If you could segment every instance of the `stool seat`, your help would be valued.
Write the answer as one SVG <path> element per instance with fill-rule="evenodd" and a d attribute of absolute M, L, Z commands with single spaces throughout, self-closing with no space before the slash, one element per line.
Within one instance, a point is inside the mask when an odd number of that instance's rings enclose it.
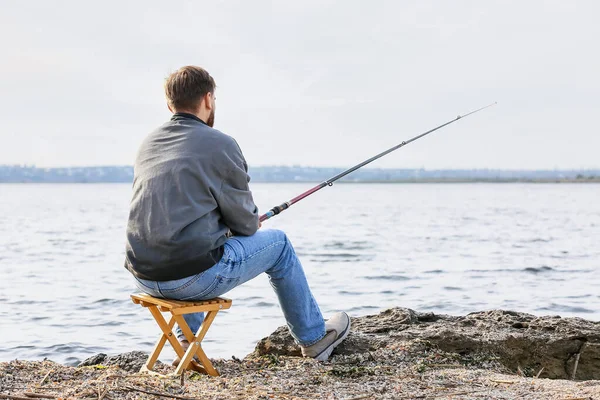
<path fill-rule="evenodd" d="M 181 360 L 174 373 L 180 375 L 187 369 L 193 369 L 214 376 L 220 376 L 201 347 L 201 342 L 204 338 L 218 311 L 231 308 L 232 300 L 219 297 L 203 301 L 185 301 L 157 298 L 143 293 L 131 295 L 132 301 L 150 311 L 163 333 L 145 364 L 141 368 L 140 372 L 156 373 L 152 369 L 166 342 L 169 342 Z M 182 315 L 196 312 L 207 312 L 202 325 L 194 335 Z M 190 344 L 189 348 L 185 352 L 173 333 L 173 327 L 176 322 Z M 161 312 L 167 312 L 171 314 L 170 321 L 166 322 Z M 194 355 L 199 360 L 200 364 L 194 361 Z"/>
<path fill-rule="evenodd" d="M 219 310 L 231 308 L 232 300 L 219 297 L 204 301 L 185 301 L 166 299 L 156 298 L 146 294 L 131 294 L 132 301 L 136 304 L 140 304 L 143 307 L 148 307 L 152 305 L 157 306 L 161 312 L 167 312 L 171 311 L 175 314 L 181 315 L 195 312 L 197 311 L 189 310 L 190 307 L 201 307 L 202 311 Z"/>

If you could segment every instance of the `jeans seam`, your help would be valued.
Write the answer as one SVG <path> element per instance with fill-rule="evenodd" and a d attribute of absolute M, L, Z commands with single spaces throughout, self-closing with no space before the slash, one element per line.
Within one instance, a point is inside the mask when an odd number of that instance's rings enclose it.
<path fill-rule="evenodd" d="M 139 279 L 135 277 L 136 282 L 138 286 L 138 289 L 145 293 L 155 297 L 159 297 L 163 296 L 159 289 L 158 286 L 157 282 L 151 282 L 153 286 L 150 286 L 144 283 Z"/>
<path fill-rule="evenodd" d="M 228 280 L 235 281 L 234 289 L 236 287 L 238 282 L 239 282 L 240 278 L 229 278 L 218 274 L 207 290 L 199 294 L 194 295 L 185 297 L 182 301 L 186 301 L 192 298 L 196 299 L 199 298 L 214 298 L 213 293 L 223 284 L 224 280 Z"/>
<path fill-rule="evenodd" d="M 219 285 L 221 277 L 217 275 L 214 280 L 213 280 L 205 291 L 198 294 L 196 294 L 192 296 L 187 296 L 187 298 L 194 298 L 203 297 L 210 293 L 214 292 L 214 291 Z"/>
<path fill-rule="evenodd" d="M 149 286 L 142 282 L 141 280 L 134 276 L 134 277 L 137 282 L 138 283 L 144 287 L 147 288 L 151 290 L 156 290 L 156 287 Z"/>
<path fill-rule="evenodd" d="M 231 243 L 225 242 L 223 245 L 223 250 L 224 248 L 223 254 L 220 261 L 224 261 L 225 264 L 232 262 L 231 255 L 226 253 L 231 253 L 233 250 L 232 246 L 233 247 Z M 230 251 L 227 251 L 227 247 L 231 248 L 230 249 Z M 229 241 L 231 240 L 230 238 Z"/>
<path fill-rule="evenodd" d="M 309 344 L 303 344 L 303 346 L 307 347 L 312 345 L 323 339 L 327 334 L 327 331 L 325 325 L 322 332 L 318 338 L 312 341 L 306 342 Z M 315 296 L 311 296 L 311 301 L 313 308 L 314 309 L 319 310 L 319 308 L 314 297 Z"/>
<path fill-rule="evenodd" d="M 235 278 L 228 278 L 223 276 L 219 276 L 220 280 L 216 286 L 208 293 L 200 297 L 206 297 L 213 298 L 212 294 L 219 288 L 219 286 L 223 284 L 224 280 L 227 280 L 234 281 L 234 288 L 236 287 L 240 280 L 240 278 L 239 277 Z"/>
<path fill-rule="evenodd" d="M 247 257 L 242 260 L 243 261 L 249 260 L 258 255 L 264 251 L 276 246 L 282 243 L 287 243 L 284 241 L 276 241 L 278 242 L 274 242 L 268 246 L 265 247 L 255 252 L 251 255 Z M 278 260 L 279 262 L 279 257 Z"/>

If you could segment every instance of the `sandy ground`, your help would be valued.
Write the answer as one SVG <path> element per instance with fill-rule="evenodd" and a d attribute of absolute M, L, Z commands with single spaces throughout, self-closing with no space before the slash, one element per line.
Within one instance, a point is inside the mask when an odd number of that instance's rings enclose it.
<path fill-rule="evenodd" d="M 303 358 L 267 356 L 242 360 L 214 360 L 215 366 L 222 374 L 215 378 L 188 371 L 183 377 L 160 377 L 128 372 L 116 366 L 67 367 L 50 361 L 15 361 L 0 363 L 0 398 L 27 399 L 34 392 L 37 398 L 59 399 L 156 399 L 160 398 L 199 399 L 340 399 L 348 400 L 373 399 L 556 399 L 570 400 L 600 399 L 600 381 L 575 381 L 540 379 L 502 373 L 501 368 L 492 363 L 473 365 L 454 359 L 445 358 L 441 353 L 408 354 L 405 349 L 385 349 L 366 356 L 334 356 L 330 362 L 322 363 Z M 172 366 L 159 365 L 160 372 L 173 372 Z"/>

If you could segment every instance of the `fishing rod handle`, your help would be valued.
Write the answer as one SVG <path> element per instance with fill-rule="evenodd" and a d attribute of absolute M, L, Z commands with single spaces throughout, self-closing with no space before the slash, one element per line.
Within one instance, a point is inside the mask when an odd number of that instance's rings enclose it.
<path fill-rule="evenodd" d="M 292 205 L 288 202 L 286 202 L 278 206 L 274 207 L 265 214 L 261 216 L 260 215 L 259 221 L 262 222 L 276 215 L 289 208 Z"/>

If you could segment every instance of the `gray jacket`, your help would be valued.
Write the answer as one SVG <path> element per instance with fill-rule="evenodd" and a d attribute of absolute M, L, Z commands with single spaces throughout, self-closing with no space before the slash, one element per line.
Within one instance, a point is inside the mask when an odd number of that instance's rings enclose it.
<path fill-rule="evenodd" d="M 247 164 L 237 143 L 233 138 L 207 126 L 202 120 L 190 114 L 176 112 L 171 120 L 150 134 L 143 142 L 137 156 L 134 167 L 133 197 L 131 202 L 127 231 L 126 258 L 125 267 L 138 278 L 160 281 L 179 279 L 197 274 L 216 264 L 222 256 L 224 243 L 230 234 L 250 236 L 258 230 L 258 212 L 248 186 Z"/>

